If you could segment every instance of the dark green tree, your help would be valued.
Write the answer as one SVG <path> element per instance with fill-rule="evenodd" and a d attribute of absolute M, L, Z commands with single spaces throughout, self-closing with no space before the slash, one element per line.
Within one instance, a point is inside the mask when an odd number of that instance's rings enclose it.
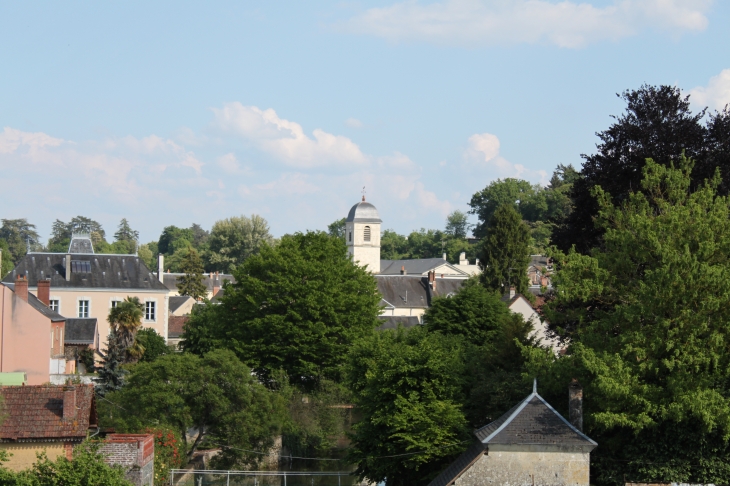
<path fill-rule="evenodd" d="M 484 238 L 488 233 L 491 219 L 498 208 L 504 205 L 510 205 L 520 213 L 522 219 L 532 222 L 537 221 L 542 221 L 546 219 L 547 203 L 543 188 L 538 185 L 533 185 L 527 181 L 519 179 L 508 178 L 498 180 L 491 183 L 484 189 L 474 194 L 469 204 L 471 208 L 470 213 L 478 216 L 478 222 L 473 231 L 475 237 Z"/>
<path fill-rule="evenodd" d="M 447 216 L 447 222 L 445 230 L 445 233 L 455 238 L 465 239 L 472 225 L 468 221 L 468 215 L 462 211 L 456 210 Z"/>
<path fill-rule="evenodd" d="M 18 264 L 22 258 L 27 252 L 29 245 L 32 250 L 40 249 L 39 238 L 35 225 L 29 223 L 24 219 L 2 219 L 2 226 L 0 226 L 0 238 L 6 242 L 9 250 L 9 255 L 4 255 L 4 258 L 8 258 L 12 262 L 14 266 Z"/>
<path fill-rule="evenodd" d="M 233 273 L 237 283 L 227 285 L 220 305 L 193 314 L 187 324 L 183 348 L 199 354 L 218 347 L 231 349 L 265 381 L 269 380 L 272 372 L 283 368 L 293 382 L 306 388 L 315 386 L 320 375 L 338 381 L 346 352 L 353 342 L 373 331 L 377 324 L 379 296 L 373 276 L 348 258 L 345 243 L 322 232 L 309 232 L 284 236 L 276 247 L 263 245 L 259 254 L 251 256 Z"/>
<path fill-rule="evenodd" d="M 146 426 L 168 425 L 177 430 L 186 442 L 188 458 L 192 457 L 202 444 L 221 448 L 221 454 L 214 459 L 214 466 L 221 469 L 248 466 L 257 463 L 261 456 L 243 451 L 268 451 L 280 431 L 284 408 L 282 397 L 257 382 L 250 371 L 231 351 L 220 349 L 205 354 L 201 357 L 188 353 L 174 353 L 162 356 L 150 363 L 142 362 L 135 365 L 122 389 L 107 396 L 107 401 L 100 401 L 100 418 L 119 430 L 130 431 L 143 430 Z M 195 429 L 197 433 L 191 444 L 186 440 L 189 429 Z"/>
<path fill-rule="evenodd" d="M 4 239 L 0 239 L 0 258 L 2 259 L 0 263 L 0 280 L 8 273 L 12 271 L 15 266 L 12 254 L 10 251 L 8 244 Z"/>
<path fill-rule="evenodd" d="M 730 267 L 730 204 L 726 196 L 718 196 L 719 176 L 694 189 L 690 161 L 681 156 L 677 168 L 647 160 L 642 185 L 621 204 L 614 203 L 615 198 L 599 187 L 593 190 L 599 208 L 597 224 L 603 235 L 600 248 L 594 248 L 589 256 L 572 251 L 567 254 L 556 253 L 555 298 L 548 306 L 548 319 L 570 334 L 571 342 L 567 356 L 558 359 L 550 353 L 530 351 L 530 374 L 539 377 L 547 394 L 564 397 L 566 382 L 577 377 L 585 387 L 585 428 L 600 445 L 591 457 L 592 484 L 623 484 L 625 480 L 635 482 L 659 482 L 730 483 L 730 407 L 730 322 L 726 310 L 730 302 L 730 288 L 724 283 Z"/>
<path fill-rule="evenodd" d="M 180 264 L 180 269 L 184 274 L 178 278 L 178 291 L 181 296 L 189 296 L 197 300 L 204 299 L 207 295 L 207 288 L 203 282 L 204 278 L 204 269 L 202 261 L 198 253 L 194 248 L 190 247 L 187 251 Z"/>
<path fill-rule="evenodd" d="M 96 367 L 98 378 L 94 378 L 96 395 L 103 397 L 108 393 L 121 389 L 124 384 L 127 371 L 123 367 L 127 357 L 126 349 L 120 342 L 117 335 L 112 331 L 108 338 L 105 351 L 98 351 L 102 358 L 101 365 Z"/>
<path fill-rule="evenodd" d="M 245 216 L 227 218 L 214 222 L 209 240 L 210 253 L 209 262 L 212 269 L 225 273 L 229 273 L 251 256 L 257 254 L 262 247 L 273 243 L 273 238 L 270 233 L 267 221 L 262 217 L 254 214 L 250 218 Z"/>
<path fill-rule="evenodd" d="M 408 241 L 406 237 L 398 234 L 392 230 L 385 230 L 381 238 L 381 258 L 387 260 L 396 260 L 409 257 L 408 245 Z"/>
<path fill-rule="evenodd" d="M 345 240 L 345 228 L 346 224 L 345 222 L 345 218 L 340 218 L 342 219 L 337 220 L 332 223 L 327 227 L 329 235 Z"/>
<path fill-rule="evenodd" d="M 151 328 L 142 328 L 137 331 L 135 339 L 139 347 L 144 350 L 139 362 L 150 362 L 170 352 L 164 338 Z"/>
<path fill-rule="evenodd" d="M 514 284 L 518 293 L 526 294 L 529 283 L 526 273 L 529 263 L 530 254 L 529 249 L 530 236 L 528 227 L 522 220 L 519 214 L 511 203 L 498 207 L 489 223 L 488 234 L 482 245 L 480 263 L 483 271 L 480 277 L 483 284 L 489 289 L 504 293 Z"/>
<path fill-rule="evenodd" d="M 110 310 L 108 318 L 112 332 L 119 346 L 124 349 L 124 363 L 129 363 L 134 362 L 142 356 L 144 349 L 140 348 L 135 338 L 138 331 L 142 324 L 141 321 L 144 311 L 144 306 L 140 301 L 138 297 L 127 297 Z"/>
<path fill-rule="evenodd" d="M 168 256 L 173 254 L 176 250 L 189 247 L 192 243 L 194 239 L 194 234 L 190 229 L 180 228 L 173 226 L 169 226 L 164 228 L 157 244 L 157 248 L 158 252 Z"/>
<path fill-rule="evenodd" d="M 132 254 L 136 253 L 139 237 L 139 232 L 132 229 L 129 224 L 127 219 L 123 218 L 120 223 L 117 231 L 114 236 L 115 238 L 115 244 L 120 250 L 124 249 L 123 253 Z M 122 251 L 118 252 L 122 254 Z"/>

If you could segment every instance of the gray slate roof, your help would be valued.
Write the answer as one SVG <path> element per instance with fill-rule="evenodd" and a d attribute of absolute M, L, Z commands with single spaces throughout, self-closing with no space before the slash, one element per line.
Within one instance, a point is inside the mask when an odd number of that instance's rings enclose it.
<path fill-rule="evenodd" d="M 414 327 L 420 324 L 420 319 L 416 316 L 379 316 L 380 325 L 375 330 L 397 329 L 399 325 L 404 328 L 409 328 Z"/>
<path fill-rule="evenodd" d="M 235 283 L 235 278 L 229 274 L 222 274 L 216 275 L 204 274 L 203 282 L 209 292 L 212 292 L 213 288 L 216 287 L 222 288 L 222 285 L 225 280 Z M 178 278 L 185 274 L 182 273 L 163 273 L 163 284 L 169 289 L 175 291 L 177 290 L 177 282 Z"/>
<path fill-rule="evenodd" d="M 486 446 L 480 442 L 475 442 L 463 453 L 433 480 L 427 486 L 449 486 L 468 469 L 471 465 L 475 463 L 486 450 Z"/>
<path fill-rule="evenodd" d="M 382 275 L 401 275 L 401 267 L 404 267 L 407 275 L 424 275 L 428 272 L 442 265 L 448 265 L 452 267 L 454 274 L 463 275 L 467 278 L 469 275 L 450 264 L 442 258 L 432 258 L 428 259 L 417 259 L 395 260 L 381 260 L 380 264 L 381 268 L 379 274 Z"/>
<path fill-rule="evenodd" d="M 352 207 L 345 222 L 370 223 L 381 223 L 382 221 L 375 206 L 370 203 L 363 200 Z"/>
<path fill-rule="evenodd" d="M 189 296 L 169 296 L 169 303 L 168 305 L 170 313 L 175 311 L 186 302 L 193 298 Z"/>
<path fill-rule="evenodd" d="M 436 278 L 436 289 L 432 290 L 429 285 L 427 277 L 404 275 L 392 275 L 388 276 L 376 275 L 376 283 L 383 300 L 394 307 L 399 308 L 426 308 L 430 306 L 432 298 L 457 293 L 463 285 L 466 280 Z"/>
<path fill-rule="evenodd" d="M 140 258 L 134 255 L 76 254 L 71 254 L 72 268 L 81 268 L 85 265 L 91 271 L 71 273 L 71 280 L 65 281 L 65 260 L 66 254 L 54 253 L 28 253 L 21 261 L 12 272 L 8 273 L 2 281 L 6 283 L 14 283 L 17 274 L 23 274 L 27 275 L 30 287 L 36 287 L 39 279 L 51 278 L 51 289 L 58 288 L 82 288 L 152 290 L 168 290 L 147 267 Z"/>
<path fill-rule="evenodd" d="M 68 253 L 75 254 L 94 254 L 93 245 L 91 240 L 90 235 L 83 235 L 79 234 L 77 235 L 73 235 L 69 245 Z"/>
<path fill-rule="evenodd" d="M 92 344 L 96 343 L 97 327 L 97 318 L 69 318 L 66 319 L 64 339 L 65 344 Z"/>

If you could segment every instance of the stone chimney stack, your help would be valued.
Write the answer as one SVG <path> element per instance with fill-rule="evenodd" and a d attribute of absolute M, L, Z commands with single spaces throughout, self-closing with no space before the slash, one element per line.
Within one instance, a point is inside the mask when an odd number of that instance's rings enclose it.
<path fill-rule="evenodd" d="M 159 252 L 157 262 L 158 263 L 157 268 L 158 279 L 160 283 L 163 283 L 164 265 L 164 256 L 161 252 L 160 254 Z"/>
<path fill-rule="evenodd" d="M 39 279 L 37 285 L 37 297 L 44 305 L 49 306 L 50 304 L 50 283 L 51 283 L 50 279 Z"/>
<path fill-rule="evenodd" d="M 435 270 L 428 272 L 428 278 L 429 284 L 432 290 L 435 291 L 436 289 L 436 275 Z"/>
<path fill-rule="evenodd" d="M 465 252 L 461 252 L 460 254 L 459 261 L 459 265 L 468 265 L 469 263 L 469 262 L 466 257 L 466 253 Z"/>
<path fill-rule="evenodd" d="M 25 275 L 17 275 L 15 282 L 14 291 L 16 295 L 23 300 L 27 302 L 28 300 L 28 281 Z"/>
<path fill-rule="evenodd" d="M 77 414 L 76 399 L 76 388 L 72 386 L 68 386 L 64 387 L 63 398 L 63 419 L 70 420 L 76 419 Z"/>
<path fill-rule="evenodd" d="M 447 255 L 445 251 L 442 256 L 443 260 L 446 261 L 447 259 Z"/>
<path fill-rule="evenodd" d="M 515 286 L 510 286 L 509 293 L 509 298 L 512 299 L 514 298 L 516 294 L 516 290 Z"/>
<path fill-rule="evenodd" d="M 577 379 L 573 378 L 569 386 L 569 420 L 572 425 L 580 431 L 583 432 L 583 420 L 582 407 L 583 389 Z"/>
<path fill-rule="evenodd" d="M 65 257 L 65 280 L 70 282 L 71 278 L 71 256 L 72 255 L 68 254 Z"/>
<path fill-rule="evenodd" d="M 214 276 L 212 286 L 213 286 L 212 293 L 214 297 L 220 290 L 221 289 L 220 276 L 218 271 L 217 270 Z"/>

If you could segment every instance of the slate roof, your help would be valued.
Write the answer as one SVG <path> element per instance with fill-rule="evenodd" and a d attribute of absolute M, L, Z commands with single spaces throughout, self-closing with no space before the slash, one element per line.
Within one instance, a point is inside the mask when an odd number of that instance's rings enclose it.
<path fill-rule="evenodd" d="M 169 296 L 169 311 L 174 312 L 181 306 L 189 300 L 193 298 L 189 296 Z"/>
<path fill-rule="evenodd" d="M 420 319 L 416 316 L 379 316 L 378 318 L 381 324 L 375 329 L 379 330 L 392 329 L 397 329 L 399 325 L 404 328 L 414 327 L 420 324 Z"/>
<path fill-rule="evenodd" d="M 168 338 L 180 338 L 184 331 L 184 326 L 190 316 L 169 316 L 168 321 Z"/>
<path fill-rule="evenodd" d="M 66 344 L 96 344 L 98 331 L 97 326 L 97 318 L 68 318 L 65 325 L 64 342 Z"/>
<path fill-rule="evenodd" d="M 388 276 L 376 275 L 376 283 L 383 300 L 395 308 L 426 308 L 430 306 L 432 298 L 457 293 L 463 285 L 466 280 L 436 278 L 436 289 L 432 290 L 428 283 L 428 278 L 414 275 L 392 275 Z"/>
<path fill-rule="evenodd" d="M 94 254 L 93 246 L 90 235 L 86 234 L 74 234 L 70 242 L 68 253 L 75 254 Z"/>
<path fill-rule="evenodd" d="M 349 212 L 346 222 L 369 223 L 381 223 L 382 221 L 375 206 L 370 203 L 363 200 L 353 206 Z"/>
<path fill-rule="evenodd" d="M 443 471 L 433 480 L 427 486 L 449 486 L 469 468 L 473 464 L 474 464 L 485 451 L 486 447 L 480 442 L 475 442 L 463 453 Z"/>
<path fill-rule="evenodd" d="M 449 275 L 457 275 L 466 278 L 469 274 L 459 269 L 442 258 L 432 258 L 428 259 L 389 260 L 381 260 L 380 265 L 380 275 L 401 275 L 401 267 L 403 267 L 408 275 L 414 275 L 421 276 L 425 275 L 430 271 L 441 266 L 446 265 L 452 269 Z"/>
<path fill-rule="evenodd" d="M 159 282 L 156 275 L 151 272 L 140 258 L 134 255 L 76 254 L 71 254 L 72 270 L 75 266 L 79 268 L 88 267 L 88 272 L 72 272 L 69 282 L 65 278 L 65 260 L 66 254 L 54 253 L 29 253 L 21 261 L 12 272 L 8 273 L 2 281 L 6 283 L 14 283 L 17 274 L 23 274 L 27 275 L 30 287 L 37 287 L 37 280 L 51 278 L 51 289 L 78 288 L 153 290 L 167 290 L 166 286 Z"/>
<path fill-rule="evenodd" d="M 235 278 L 230 274 L 220 274 L 218 275 L 204 274 L 204 278 L 203 282 L 208 292 L 212 292 L 214 287 L 222 288 L 225 279 L 235 284 Z M 164 286 L 171 290 L 176 291 L 177 289 L 177 281 L 180 276 L 185 275 L 182 273 L 163 273 L 163 282 Z"/>
<path fill-rule="evenodd" d="M 73 385 L 76 396 L 76 417 L 72 419 L 63 419 L 63 404 L 64 390 L 68 386 L 40 385 L 38 386 L 12 386 L 0 387 L 0 393 L 4 400 L 4 410 L 6 417 L 0 426 L 0 441 L 29 441 L 48 440 L 79 441 L 85 439 L 90 428 L 94 428 L 98 425 L 93 385 Z"/>

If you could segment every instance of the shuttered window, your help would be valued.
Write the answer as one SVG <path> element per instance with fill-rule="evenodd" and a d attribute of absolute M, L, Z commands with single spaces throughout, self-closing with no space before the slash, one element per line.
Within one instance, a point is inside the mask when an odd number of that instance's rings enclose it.
<path fill-rule="evenodd" d="M 364 229 L 364 241 L 368 242 L 371 241 L 371 230 L 370 226 L 365 226 Z"/>

